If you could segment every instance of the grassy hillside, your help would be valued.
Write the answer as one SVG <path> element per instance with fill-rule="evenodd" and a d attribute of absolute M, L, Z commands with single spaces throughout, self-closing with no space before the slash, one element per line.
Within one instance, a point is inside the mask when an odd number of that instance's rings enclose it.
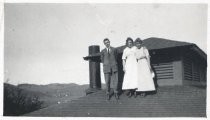
<path fill-rule="evenodd" d="M 16 87 L 18 87 L 25 90 L 37 93 L 40 99 L 40 100 L 44 102 L 43 107 L 45 107 L 49 106 L 53 104 L 57 104 L 66 102 L 70 101 L 74 99 L 76 99 L 85 95 L 85 89 L 89 88 L 88 87 L 88 85 L 78 85 L 73 83 L 69 84 L 59 84 L 55 83 L 57 84 L 40 85 L 28 84 L 21 84 Z"/>
<path fill-rule="evenodd" d="M 37 110 L 41 108 L 43 103 L 39 98 L 38 93 L 29 91 L 19 88 L 16 86 L 5 83 L 4 84 L 4 116 L 16 116 L 20 115 Z"/>
<path fill-rule="evenodd" d="M 85 96 L 85 91 L 89 86 L 90 85 L 85 85 L 69 84 L 52 84 L 44 85 L 26 84 L 21 84 L 17 85 L 17 86 L 5 83 L 4 84 L 4 90 L 6 94 L 4 94 L 4 101 L 7 101 L 7 105 L 3 105 L 5 106 L 5 110 L 9 111 L 13 109 L 14 109 L 15 106 L 11 106 L 11 102 L 5 99 L 8 99 L 8 94 L 10 94 L 14 97 L 10 97 L 10 99 L 13 101 L 17 101 L 12 99 L 16 99 L 18 98 L 13 96 L 24 96 L 22 99 L 30 98 L 29 102 L 32 101 L 30 102 L 34 101 L 31 99 L 35 98 L 41 102 L 42 102 L 41 106 L 39 107 L 42 108 L 47 107 L 54 104 L 58 104 L 65 103 L 72 100 L 76 99 L 80 97 Z M 25 101 L 26 100 L 20 100 L 23 101 L 23 105 Z M 22 103 L 20 106 L 21 107 L 23 107 Z M 14 115 L 16 115 L 16 113 L 11 114 Z M 7 115 L 9 114 L 5 114 L 3 115 Z"/>

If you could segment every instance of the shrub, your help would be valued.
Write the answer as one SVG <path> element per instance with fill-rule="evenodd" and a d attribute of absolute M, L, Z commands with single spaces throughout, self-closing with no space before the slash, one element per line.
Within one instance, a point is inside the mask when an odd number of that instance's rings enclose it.
<path fill-rule="evenodd" d="M 14 116 L 23 115 L 23 114 L 31 112 L 41 108 L 41 106 L 43 103 L 44 102 L 40 101 L 38 96 L 34 95 L 33 95 L 29 92 L 23 89 L 21 89 L 15 86 L 8 84 L 5 83 L 4 86 L 4 116 Z"/>

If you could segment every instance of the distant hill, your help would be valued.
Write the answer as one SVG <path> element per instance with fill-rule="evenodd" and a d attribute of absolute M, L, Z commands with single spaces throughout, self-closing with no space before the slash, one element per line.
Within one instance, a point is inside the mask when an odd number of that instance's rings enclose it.
<path fill-rule="evenodd" d="M 9 91 L 11 92 L 9 93 L 13 93 L 17 95 L 19 93 L 16 91 L 21 91 L 21 95 L 26 96 L 28 97 L 26 98 L 32 98 L 37 97 L 39 101 L 41 101 L 42 102 L 41 107 L 42 108 L 48 107 L 52 105 L 58 104 L 67 103 L 73 100 L 75 100 L 86 95 L 85 90 L 89 88 L 89 85 L 87 84 L 83 85 L 73 84 L 75 83 L 66 84 L 62 84 L 56 83 L 45 85 L 27 84 L 12 85 L 7 83 L 4 83 L 4 90 Z M 10 107 L 7 109 L 11 110 L 15 107 Z M 105 88 L 105 86 L 106 85 L 102 84 L 102 88 Z M 17 115 L 16 113 L 12 113 L 12 115 Z M 4 114 L 7 115 L 11 115 L 9 114 Z"/>
<path fill-rule="evenodd" d="M 85 96 L 85 90 L 90 86 L 88 85 L 78 85 L 73 83 L 67 84 L 61 84 L 55 83 L 53 84 L 44 85 L 26 84 L 19 84 L 17 87 L 31 92 L 34 93 L 39 96 L 40 100 L 43 101 L 44 101 L 44 105 L 45 107 L 53 104 L 57 104 L 67 102 L 80 97 Z"/>
<path fill-rule="evenodd" d="M 60 94 L 67 94 L 73 96 L 81 96 L 85 95 L 85 89 L 87 89 L 89 85 L 78 85 L 73 83 L 69 84 L 59 84 L 55 83 L 57 84 L 40 85 L 30 84 L 19 84 L 17 87 L 27 90 L 31 91 L 40 92 L 45 94 L 49 96 L 58 96 Z"/>
<path fill-rule="evenodd" d="M 22 89 L 14 85 L 9 84 L 5 83 L 4 84 L 4 116 L 16 116 L 21 115 L 45 107 L 41 105 L 44 105 L 42 101 L 39 100 L 40 96 L 46 96 L 43 93 L 30 91 Z"/>
<path fill-rule="evenodd" d="M 9 91 L 14 91 L 14 93 L 18 91 L 18 90 L 22 90 L 20 91 L 24 94 L 26 94 L 30 96 L 40 96 L 38 97 L 47 96 L 41 92 L 37 91 L 30 91 L 29 89 L 25 89 L 17 86 L 6 83 L 4 83 L 4 89 L 11 90 Z"/>
<path fill-rule="evenodd" d="M 4 87 L 11 90 L 12 91 L 17 91 L 17 89 L 21 89 L 23 93 L 28 95 L 31 96 L 36 96 L 41 100 L 39 101 L 43 101 L 45 103 L 41 106 L 44 107 L 46 107 L 54 104 L 58 104 L 63 103 L 76 99 L 80 97 L 85 96 L 85 90 L 90 86 L 88 85 L 78 85 L 73 83 L 67 84 L 59 84 L 57 83 L 45 85 L 25 84 L 21 84 L 17 85 L 17 86 L 6 83 L 4 83 Z"/>

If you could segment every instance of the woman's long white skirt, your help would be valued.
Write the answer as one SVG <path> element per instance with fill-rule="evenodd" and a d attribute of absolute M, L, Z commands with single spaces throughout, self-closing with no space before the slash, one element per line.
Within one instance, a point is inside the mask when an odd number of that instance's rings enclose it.
<path fill-rule="evenodd" d="M 137 87 L 137 91 L 154 91 L 155 89 L 155 87 L 151 71 L 150 70 L 148 63 L 146 59 L 140 59 L 137 63 L 138 78 Z"/>
<path fill-rule="evenodd" d="M 137 62 L 135 57 L 131 57 L 126 60 L 126 63 L 125 67 L 126 71 L 124 75 L 123 84 L 122 89 L 136 89 L 137 87 L 137 81 L 138 83 L 137 79 L 138 81 L 137 76 Z"/>

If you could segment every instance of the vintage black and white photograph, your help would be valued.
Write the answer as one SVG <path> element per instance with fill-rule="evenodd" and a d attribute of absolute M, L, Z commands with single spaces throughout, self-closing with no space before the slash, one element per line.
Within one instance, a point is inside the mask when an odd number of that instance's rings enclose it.
<path fill-rule="evenodd" d="M 110 3 L 4 3 L 4 66 L 3 97 L 3 116 L 8 117 L 106 117 L 125 118 L 159 117 L 168 117 L 207 118 L 207 96 L 207 38 L 208 4 L 205 3 Z"/>

